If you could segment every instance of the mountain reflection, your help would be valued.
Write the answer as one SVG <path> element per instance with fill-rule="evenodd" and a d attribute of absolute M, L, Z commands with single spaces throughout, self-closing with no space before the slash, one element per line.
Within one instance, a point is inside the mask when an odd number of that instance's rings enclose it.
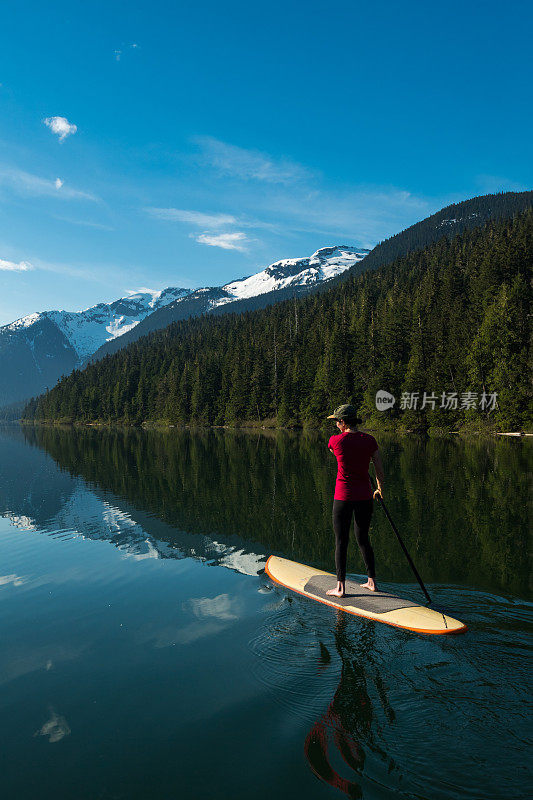
<path fill-rule="evenodd" d="M 117 496 L 92 482 L 88 486 L 86 481 L 74 471 L 59 464 L 44 450 L 37 446 L 36 437 L 24 435 L 18 428 L 7 426 L 0 430 L 0 515 L 7 517 L 15 526 L 25 530 L 45 531 L 53 535 L 80 535 L 88 539 L 108 541 L 134 559 L 192 557 L 246 574 L 256 575 L 263 570 L 264 554 L 257 554 L 251 548 L 243 549 L 242 539 L 223 540 L 203 532 L 192 533 L 188 530 L 181 530 L 154 516 L 149 507 L 145 510 L 141 504 L 132 505 L 127 496 Z"/>
<path fill-rule="evenodd" d="M 104 538 L 140 557 L 197 557 L 257 575 L 270 551 L 303 562 L 330 569 L 334 560 L 330 515 L 336 467 L 324 444 L 327 437 L 319 434 L 251 433 L 216 430 L 188 430 L 152 431 L 5 427 L 0 437 L 1 513 L 39 525 L 56 515 L 68 527 L 79 517 L 84 535 Z M 512 441 L 402 438 L 379 437 L 386 471 L 388 504 L 425 581 L 482 586 L 528 596 L 527 516 L 515 498 L 526 495 L 528 443 Z M 386 581 L 412 581 L 411 574 L 380 510 L 376 508 L 372 529 L 380 577 Z M 101 505 L 99 524 L 83 525 L 89 494 Z M 349 557 L 349 571 L 361 572 L 359 553 L 352 547 Z"/>

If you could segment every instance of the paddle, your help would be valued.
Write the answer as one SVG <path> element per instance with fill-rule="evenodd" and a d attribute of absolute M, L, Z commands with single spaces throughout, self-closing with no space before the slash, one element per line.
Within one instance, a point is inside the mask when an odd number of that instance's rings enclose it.
<path fill-rule="evenodd" d="M 409 553 L 389 513 L 381 494 L 379 494 L 380 503 L 391 526 L 400 544 L 412 570 L 421 588 L 428 601 L 431 602 L 431 598 L 421 578 Z M 371 476 L 369 476 L 373 490 L 375 491 L 376 487 L 374 482 Z"/>

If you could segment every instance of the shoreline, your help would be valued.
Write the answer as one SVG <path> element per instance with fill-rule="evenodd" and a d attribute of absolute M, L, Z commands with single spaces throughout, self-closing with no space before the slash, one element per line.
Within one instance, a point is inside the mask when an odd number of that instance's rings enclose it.
<path fill-rule="evenodd" d="M 136 430 L 218 430 L 239 431 L 247 433 L 274 433 L 278 432 L 301 433 L 319 433 L 325 429 L 320 426 L 283 426 L 252 424 L 228 425 L 199 425 L 183 424 L 179 425 L 151 422 L 144 422 L 139 425 L 117 422 L 110 423 L 51 420 L 15 420 L 2 422 L 0 424 L 15 425 L 22 427 L 39 427 L 111 429 L 115 428 Z M 362 423 L 360 430 L 378 434 L 387 434 L 399 436 L 410 435 L 421 436 L 429 438 L 436 437 L 461 436 L 466 438 L 475 437 L 491 437 L 495 436 L 515 438 L 519 439 L 533 437 L 533 432 L 523 431 L 515 431 L 473 430 L 466 428 L 454 430 L 435 429 L 423 430 L 368 426 Z"/>

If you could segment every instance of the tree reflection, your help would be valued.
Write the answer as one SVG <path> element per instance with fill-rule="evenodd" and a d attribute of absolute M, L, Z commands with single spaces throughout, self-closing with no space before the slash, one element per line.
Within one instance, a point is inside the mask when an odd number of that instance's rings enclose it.
<path fill-rule="evenodd" d="M 214 430 L 141 431 L 132 429 L 65 429 L 39 427 L 25 429 L 25 439 L 50 453 L 60 467 L 182 531 L 212 535 L 236 543 L 254 542 L 255 552 L 273 553 L 330 570 L 333 563 L 334 542 L 331 527 L 331 506 L 336 469 L 325 449 L 326 438 L 318 434 L 263 434 Z M 425 581 L 468 585 L 506 591 L 526 598 L 529 593 L 528 514 L 519 498 L 527 495 L 529 443 L 512 441 L 402 438 L 381 437 L 380 442 L 387 473 L 387 504 Z M 381 511 L 376 508 L 372 524 L 372 538 L 381 580 L 412 583 L 412 575 Z M 364 569 L 357 548 L 351 545 L 348 560 L 348 571 L 358 573 Z"/>

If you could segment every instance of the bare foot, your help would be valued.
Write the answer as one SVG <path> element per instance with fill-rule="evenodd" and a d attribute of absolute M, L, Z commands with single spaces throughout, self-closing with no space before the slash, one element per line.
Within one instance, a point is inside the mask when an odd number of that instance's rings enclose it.
<path fill-rule="evenodd" d="M 377 587 L 375 583 L 375 580 L 371 578 L 368 578 L 367 582 L 363 584 L 360 584 L 361 588 L 366 588 L 372 591 L 376 591 Z"/>
<path fill-rule="evenodd" d="M 326 594 L 330 596 L 341 597 L 343 597 L 345 593 L 345 587 L 343 583 L 339 582 L 336 588 L 334 589 L 327 590 Z"/>

